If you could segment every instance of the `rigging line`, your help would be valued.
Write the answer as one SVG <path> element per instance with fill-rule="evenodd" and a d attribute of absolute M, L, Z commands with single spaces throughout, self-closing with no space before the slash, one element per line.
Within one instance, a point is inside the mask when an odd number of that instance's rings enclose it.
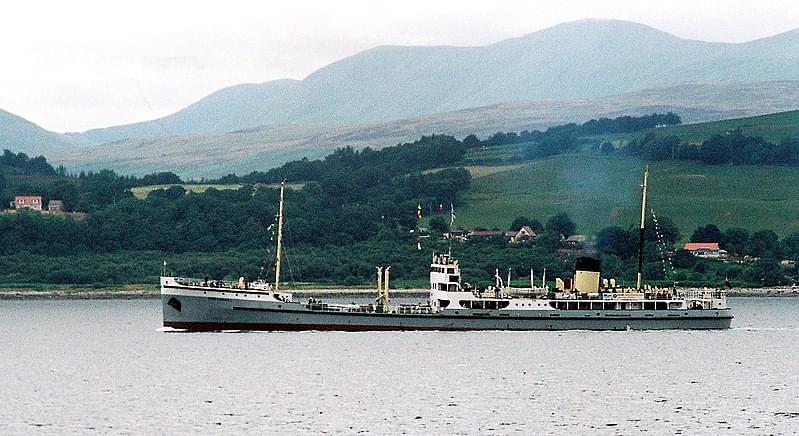
<path fill-rule="evenodd" d="M 273 266 L 274 256 L 272 252 L 272 247 L 270 243 L 266 249 L 266 251 L 259 274 L 258 279 L 265 279 L 269 277 L 264 275 L 265 271 L 271 272 Z M 275 229 L 273 224 L 265 228 L 270 236 L 269 238 L 270 242 L 275 242 Z"/>
<path fill-rule="evenodd" d="M 293 253 L 289 253 L 294 251 L 288 247 L 292 246 L 291 239 L 291 235 L 289 229 L 289 227 L 285 221 L 284 224 L 284 237 L 287 243 L 286 244 L 285 257 L 287 266 L 289 270 L 289 274 L 292 283 L 296 283 L 293 271 L 295 267 L 298 271 L 298 276 L 301 280 L 301 272 L 299 269 L 299 267 L 293 264 L 290 258 L 294 257 Z"/>
<path fill-rule="evenodd" d="M 655 223 L 655 231 L 658 242 L 658 249 L 660 257 L 662 269 L 664 276 L 664 278 L 668 278 L 668 274 L 666 266 L 665 258 L 663 248 L 663 237 L 660 230 L 659 223 L 654 212 L 654 209 L 651 209 L 654 225 Z"/>
<path fill-rule="evenodd" d="M 267 280 L 271 274 L 274 266 L 272 257 L 274 257 L 274 254 L 271 249 L 267 249 L 262 265 L 260 269 L 258 278 L 263 280 Z"/>
<path fill-rule="evenodd" d="M 298 280 L 295 276 L 293 271 L 296 266 L 296 262 L 292 262 L 287 257 L 287 265 L 289 269 L 289 274 L 292 284 L 297 284 Z M 297 277 L 301 277 L 298 270 L 298 272 Z"/>
<path fill-rule="evenodd" d="M 653 208 L 652 207 L 651 212 L 655 226 L 656 235 L 659 243 L 658 246 L 664 277 L 668 279 L 670 276 L 673 281 L 675 273 L 673 264 L 670 255 L 665 254 L 665 237 L 662 232 L 658 219 Z M 666 267 L 668 262 L 668 268 Z"/>

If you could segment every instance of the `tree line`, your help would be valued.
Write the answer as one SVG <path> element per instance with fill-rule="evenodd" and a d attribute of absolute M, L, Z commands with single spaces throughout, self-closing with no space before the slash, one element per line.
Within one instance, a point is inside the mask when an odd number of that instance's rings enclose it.
<path fill-rule="evenodd" d="M 7 255 L 23 251 L 35 254 L 67 254 L 154 250 L 172 253 L 195 251 L 211 252 L 267 246 L 272 235 L 269 230 L 277 211 L 278 193 L 277 188 L 255 183 L 279 181 L 286 177 L 305 182 L 301 189 L 286 194 L 287 234 L 295 244 L 316 246 L 345 245 L 368 240 L 380 234 L 386 235 L 406 233 L 417 226 L 416 209 L 418 204 L 460 204 L 462 194 L 470 186 L 471 176 L 464 168 L 449 168 L 427 173 L 421 170 L 460 162 L 463 158 L 463 143 L 452 137 L 436 135 L 381 150 L 341 148 L 322 160 L 292 162 L 268 172 L 234 179 L 246 184 L 238 190 L 208 190 L 203 193 L 188 193 L 180 186 L 154 190 L 143 201 L 133 197 L 129 188 L 145 183 L 173 183 L 181 181 L 172 173 L 161 173 L 143 177 L 122 177 L 109 170 L 42 181 L 40 189 L 52 196 L 58 196 L 73 207 L 85 208 L 89 213 L 84 221 L 27 213 L 0 216 L 0 254 Z"/>
<path fill-rule="evenodd" d="M 255 171 L 244 176 L 229 175 L 208 183 L 277 183 L 285 178 L 291 181 L 304 181 L 331 182 L 343 175 L 353 181 L 370 185 L 379 184 L 397 175 L 409 174 L 425 170 L 456 165 L 463 162 L 467 147 L 464 143 L 449 135 L 423 136 L 416 141 L 378 149 L 367 147 L 357 150 L 350 146 L 339 148 L 323 159 L 311 160 L 305 158 L 287 163 L 279 167 L 265 171 Z"/>
<path fill-rule="evenodd" d="M 723 232 L 716 226 L 712 224 L 697 227 L 690 237 L 690 242 L 718 242 L 720 248 L 727 251 L 730 257 L 726 262 L 698 258 L 675 245 L 679 237 L 679 230 L 668 217 L 659 217 L 656 225 L 650 217 L 647 222 L 645 234 L 645 276 L 652 279 L 699 284 L 733 282 L 739 285 L 760 286 L 784 285 L 794 283 L 799 276 L 799 271 L 795 263 L 781 264 L 782 260 L 799 262 L 799 231 L 780 240 L 776 233 L 770 230 L 757 231 L 752 233 L 740 228 L 730 228 Z M 621 275 L 629 277 L 635 269 L 639 246 L 639 230 L 635 228 L 624 229 L 615 225 L 603 229 L 597 234 L 596 246 L 607 271 L 627 271 Z"/>
<path fill-rule="evenodd" d="M 481 141 L 474 135 L 467 136 L 464 140 L 468 147 L 481 146 L 491 146 L 541 141 L 548 136 L 558 136 L 571 135 L 576 137 L 615 133 L 626 133 L 637 132 L 645 129 L 668 125 L 676 125 L 681 123 L 681 118 L 675 113 L 669 112 L 665 114 L 653 113 L 649 115 L 637 116 L 622 116 L 611 119 L 607 118 L 592 119 L 581 124 L 571 123 L 550 127 L 544 131 L 534 130 L 525 130 L 518 133 L 514 132 L 498 132 Z"/>
<path fill-rule="evenodd" d="M 45 157 L 41 156 L 32 158 L 23 152 L 15 153 L 5 148 L 1 157 L 0 155 L 0 167 L 4 170 L 1 172 L 10 172 L 29 175 L 55 176 L 57 172 L 47 161 Z"/>
<path fill-rule="evenodd" d="M 758 136 L 746 136 L 739 128 L 723 134 L 716 134 L 698 145 L 683 141 L 678 136 L 658 136 L 651 132 L 640 138 L 632 141 L 625 149 L 626 153 L 651 161 L 674 160 L 681 160 L 698 161 L 708 165 L 743 165 L 750 164 L 799 166 L 799 138 L 786 137 L 782 141 L 775 143 Z"/>
<path fill-rule="evenodd" d="M 118 174 L 111 170 L 102 170 L 95 172 L 82 172 L 69 175 L 63 166 L 53 167 L 44 156 L 30 157 L 23 153 L 15 153 L 9 150 L 4 150 L 0 162 L 0 205 L 5 207 L 18 195 L 41 195 L 45 204 L 50 200 L 63 200 L 66 211 L 92 212 L 110 204 L 132 197 L 131 187 L 181 183 L 181 178 L 171 172 L 161 172 L 139 177 Z"/>
<path fill-rule="evenodd" d="M 681 119 L 677 114 L 669 112 L 665 114 L 656 113 L 636 117 L 630 116 L 622 116 L 611 119 L 607 118 L 592 119 L 582 124 L 572 123 L 550 127 L 544 131 L 534 130 L 526 130 L 519 132 L 497 132 L 482 140 L 473 135 L 469 135 L 462 141 L 468 148 L 481 147 L 489 147 L 514 144 L 524 144 L 517 160 L 531 160 L 544 158 L 567 152 L 577 151 L 584 140 L 580 139 L 588 136 L 615 133 L 630 133 L 660 126 L 681 124 Z"/>

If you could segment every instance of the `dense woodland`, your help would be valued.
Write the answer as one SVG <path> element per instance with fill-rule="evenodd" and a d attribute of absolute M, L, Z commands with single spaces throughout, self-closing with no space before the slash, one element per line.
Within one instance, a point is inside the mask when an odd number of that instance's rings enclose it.
<path fill-rule="evenodd" d="M 345 185 L 356 184 L 353 189 L 358 190 L 361 185 L 372 187 L 383 184 L 387 180 L 397 176 L 401 176 L 429 169 L 451 166 L 462 162 L 468 146 L 451 136 L 445 135 L 424 136 L 413 143 L 407 143 L 375 150 L 368 147 L 358 150 L 348 147 L 338 149 L 324 159 L 318 160 L 303 159 L 291 162 L 265 172 L 254 172 L 242 177 L 231 175 L 212 182 L 225 183 L 277 183 L 284 179 L 296 181 L 315 181 L 330 184 L 341 183 Z"/>
<path fill-rule="evenodd" d="M 777 144 L 759 137 L 747 136 L 742 133 L 740 128 L 722 135 L 717 134 L 704 141 L 699 145 L 682 141 L 678 136 L 658 136 L 653 133 L 648 133 L 642 138 L 633 141 L 626 147 L 625 152 L 651 161 L 672 160 L 681 160 L 698 161 L 708 165 L 721 165 L 725 164 L 738 165 L 754 164 L 799 166 L 799 138 L 785 138 Z"/>
<path fill-rule="evenodd" d="M 398 283 L 423 284 L 429 252 L 449 248 L 442 235 L 449 230 L 449 205 L 459 206 L 472 178 L 461 166 L 469 148 L 523 143 L 527 159 L 576 150 L 579 136 L 615 132 L 633 132 L 659 125 L 680 123 L 678 115 L 654 115 L 642 117 L 622 117 L 554 127 L 543 132 L 497 133 L 481 141 L 472 134 L 461 141 L 446 135 L 425 136 L 414 142 L 376 150 L 343 148 L 320 160 L 302 159 L 265 172 L 228 176 L 215 182 L 243 184 L 242 189 L 189 193 L 179 186 L 155 190 L 143 201 L 132 196 L 131 187 L 183 183 L 176 175 L 167 172 L 140 177 L 121 176 L 108 169 L 94 173 L 68 174 L 63 167 L 52 168 L 43 156 L 33 158 L 6 150 L 0 161 L 0 197 L 6 205 L 19 192 L 63 200 L 68 210 L 86 212 L 85 219 L 25 212 L 0 215 L 0 283 L 106 284 L 156 281 L 161 259 L 169 259 L 172 272 L 183 275 L 234 277 L 246 273 L 253 277 L 270 272 L 278 192 L 274 184 L 286 179 L 303 184 L 286 192 L 287 277 L 296 281 L 362 284 L 371 280 L 375 264 L 390 264 Z M 646 276 L 664 283 L 718 284 L 728 280 L 734 284 L 764 285 L 790 283 L 797 274 L 796 267 L 778 265 L 781 259 L 799 260 L 799 233 L 780 240 L 773 231 L 749 233 L 741 229 L 720 230 L 711 225 L 698 228 L 690 240 L 719 242 L 738 262 L 713 262 L 694 258 L 674 246 L 680 235 L 667 217 L 661 217 L 657 226 L 649 225 L 646 237 Z M 491 281 L 495 267 L 511 267 L 523 277 L 547 267 L 549 277 L 570 274 L 575 256 L 588 253 L 602 258 L 604 275 L 631 281 L 637 266 L 637 230 L 617 227 L 604 228 L 587 247 L 573 247 L 562 239 L 579 230 L 567 214 L 548 217 L 518 217 L 511 225 L 512 230 L 529 224 L 540 236 L 524 244 L 508 244 L 504 238 L 453 242 L 452 249 L 464 261 L 464 274 L 472 281 Z M 427 230 L 420 232 L 416 212 L 418 204 L 439 206 L 426 208 L 424 214 L 434 213 Z M 647 136 L 635 145 L 646 159 L 651 144 L 664 139 Z M 731 136 L 737 148 L 756 150 L 753 141 L 739 141 L 740 132 Z M 667 265 L 670 258 L 676 270 Z"/>
<path fill-rule="evenodd" d="M 690 237 L 690 242 L 717 242 L 730 256 L 727 262 L 715 261 L 698 258 L 676 245 L 680 235 L 676 227 L 668 217 L 659 217 L 656 224 L 651 218 L 647 222 L 645 236 L 646 277 L 659 280 L 695 283 L 718 281 L 757 286 L 785 285 L 793 283 L 799 272 L 796 265 L 781 266 L 779 261 L 787 259 L 795 261 L 799 260 L 799 233 L 795 233 L 781 240 L 773 231 L 767 230 L 750 233 L 744 229 L 730 228 L 723 232 L 712 224 L 698 227 Z M 614 271 L 614 265 L 629 265 L 631 261 L 637 259 L 639 231 L 633 228 L 625 229 L 615 226 L 603 229 L 597 234 L 596 247 L 604 262 L 603 271 Z"/>
<path fill-rule="evenodd" d="M 489 146 L 522 143 L 541 142 L 551 137 L 579 137 L 615 133 L 630 133 L 661 126 L 681 124 L 681 118 L 676 114 L 670 112 L 666 114 L 654 114 L 635 117 L 623 116 L 612 119 L 607 118 L 593 119 L 581 124 L 572 123 L 551 127 L 544 131 L 535 130 L 531 131 L 513 132 L 498 132 L 481 141 L 473 135 L 467 136 L 464 140 L 468 146 L 482 145 Z"/>
<path fill-rule="evenodd" d="M 196 263 L 182 273 L 236 275 L 242 273 L 240 265 L 225 267 L 233 258 L 261 259 L 245 264 L 252 277 L 266 256 L 263 249 L 271 247 L 278 200 L 278 189 L 250 183 L 238 190 L 209 190 L 201 194 L 187 193 L 180 185 L 154 191 L 144 200 L 135 199 L 128 189 L 144 184 L 176 183 L 175 176 L 167 173 L 139 178 L 119 176 L 110 171 L 69 176 L 57 174 L 55 170 L 42 173 L 39 167 L 44 158 L 36 158 L 36 166 L 20 164 L 33 160 L 23 155 L 14 155 L 14 166 L 3 167 L 4 182 L 0 189 L 8 202 L 15 192 L 44 195 L 45 199 L 62 198 L 70 209 L 89 212 L 84 220 L 28 212 L 0 215 L 0 269 L 2 282 L 113 283 L 151 279 L 163 257 L 182 259 L 193 256 L 185 253 L 214 253 L 207 260 Z M 286 238 L 289 246 L 294 247 L 307 262 L 302 275 L 296 279 L 318 281 L 349 278 L 349 282 L 366 280 L 376 260 L 360 264 L 357 255 L 341 256 L 332 254 L 364 246 L 364 257 L 374 252 L 372 245 L 384 247 L 394 244 L 415 248 L 418 204 L 461 204 L 461 194 L 470 186 L 470 174 L 462 168 L 447 169 L 425 174 L 420 170 L 453 164 L 463 159 L 464 145 L 451 137 L 433 136 L 408 144 L 377 151 L 340 149 L 322 161 L 309 161 L 313 177 L 302 173 L 305 163 L 287 164 L 276 178 L 288 176 L 305 177 L 303 188 L 286 192 Z M 142 252 L 147 252 L 148 267 L 142 266 Z M 310 260 L 319 250 L 324 253 L 319 260 Z"/>
<path fill-rule="evenodd" d="M 47 185 L 43 180 L 25 181 L 4 191 L 43 192 L 46 197 L 64 199 L 69 208 L 90 212 L 85 220 L 70 220 L 30 213 L 0 216 L 0 254 L 11 254 L 22 248 L 34 254 L 69 254 L 79 252 L 106 252 L 122 250 L 156 250 L 175 253 L 189 251 L 217 251 L 266 245 L 268 227 L 275 218 L 278 190 L 250 183 L 238 190 L 210 190 L 201 194 L 188 194 L 179 186 L 153 191 L 144 201 L 134 198 L 128 188 L 145 183 L 162 183 L 173 176 L 166 174 L 150 176 L 141 179 L 120 177 L 108 170 L 99 173 L 62 178 Z M 426 163 L 408 164 L 422 169 L 429 165 L 447 165 L 462 159 L 462 143 L 450 137 L 429 137 L 413 143 L 414 153 L 393 153 L 391 149 L 378 151 L 345 149 L 338 150 L 323 161 L 308 162 L 314 167 L 314 178 L 306 182 L 303 188 L 287 195 L 286 214 L 292 217 L 291 231 L 295 243 L 321 246 L 347 244 L 372 238 L 380 232 L 406 232 L 416 227 L 416 204 L 446 203 L 459 204 L 461 195 L 469 186 L 471 178 L 468 172 L 461 168 L 443 170 L 428 174 L 418 172 L 389 172 L 391 167 L 404 168 L 408 160 L 426 156 Z M 461 145 L 460 155 L 456 152 L 441 155 L 433 164 L 428 161 L 441 149 L 441 143 Z M 288 163 L 285 174 L 290 176 L 297 165 Z M 27 184 L 39 183 L 43 188 L 25 190 Z M 70 195 L 54 197 L 65 192 L 63 185 L 71 189 Z"/>
<path fill-rule="evenodd" d="M 537 130 L 516 132 L 498 132 L 483 140 L 478 139 L 475 135 L 468 135 L 463 141 L 467 147 L 490 147 L 517 144 L 521 146 L 521 153 L 509 161 L 524 161 L 544 158 L 568 152 L 578 151 L 586 142 L 585 137 L 589 136 L 616 133 L 631 133 L 660 126 L 681 124 L 680 116 L 670 112 L 666 114 L 654 114 L 637 117 L 624 116 L 611 119 L 607 118 L 593 119 L 581 124 L 572 123 L 548 128 L 544 131 Z M 482 159 L 474 162 L 488 164 L 499 163 L 496 159 Z"/>

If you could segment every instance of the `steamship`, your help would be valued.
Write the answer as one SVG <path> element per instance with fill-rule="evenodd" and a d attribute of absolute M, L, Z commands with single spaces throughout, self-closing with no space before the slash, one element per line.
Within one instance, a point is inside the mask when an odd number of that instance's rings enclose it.
<path fill-rule="evenodd" d="M 428 301 L 418 304 L 392 304 L 389 295 L 390 268 L 377 268 L 376 302 L 368 304 L 349 304 L 327 303 L 320 300 L 295 301 L 291 293 L 280 289 L 280 271 L 284 188 L 281 184 L 278 220 L 275 281 L 269 283 L 262 281 L 249 282 L 243 277 L 237 282 L 209 281 L 161 275 L 161 293 L 164 327 L 191 331 L 252 330 L 330 330 L 353 331 L 400 330 L 596 330 L 726 329 L 730 327 L 733 316 L 724 291 L 664 289 L 643 285 L 641 271 L 647 176 L 645 170 L 643 184 L 639 270 L 635 287 L 617 286 L 614 279 L 602 279 L 599 260 L 586 257 L 577 258 L 573 278 L 555 280 L 555 289 L 548 288 L 544 277 L 538 287 L 531 274 L 530 288 L 510 287 L 510 276 L 504 284 L 497 272 L 495 285 L 479 288 L 462 281 L 459 262 L 449 253 L 434 253 L 430 264 Z"/>

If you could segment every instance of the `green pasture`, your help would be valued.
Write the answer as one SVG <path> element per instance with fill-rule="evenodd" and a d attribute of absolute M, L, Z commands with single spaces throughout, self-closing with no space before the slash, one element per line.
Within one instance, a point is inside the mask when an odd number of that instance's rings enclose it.
<path fill-rule="evenodd" d="M 640 186 L 644 163 L 635 158 L 603 157 L 586 154 L 571 154 L 538 161 L 474 179 L 465 197 L 468 205 L 457 211 L 457 226 L 468 228 L 478 227 L 507 229 L 514 218 L 523 215 L 544 222 L 549 216 L 562 211 L 568 213 L 578 225 L 578 233 L 593 234 L 606 226 L 617 225 L 624 227 L 637 225 L 640 209 Z M 712 222 L 721 228 L 740 227 L 753 231 L 771 228 L 782 236 L 799 231 L 799 172 L 796 168 L 769 166 L 710 166 L 682 161 L 678 162 L 659 162 L 650 165 L 649 205 L 658 215 L 670 217 L 680 229 L 682 239 L 687 239 L 697 226 Z"/>

